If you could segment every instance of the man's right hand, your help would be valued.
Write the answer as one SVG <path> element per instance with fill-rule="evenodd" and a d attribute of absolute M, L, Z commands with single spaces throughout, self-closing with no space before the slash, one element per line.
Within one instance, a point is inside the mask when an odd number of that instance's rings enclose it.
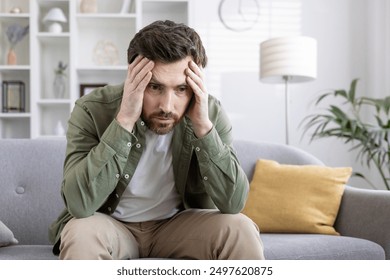
<path fill-rule="evenodd" d="M 154 66 L 154 62 L 144 57 L 139 55 L 128 67 L 128 71 L 126 79 L 124 85 L 124 90 L 120 109 L 116 117 L 116 119 L 120 125 L 130 132 L 132 131 L 135 123 L 139 118 L 142 112 L 144 92 L 152 77 L 152 70 Z"/>

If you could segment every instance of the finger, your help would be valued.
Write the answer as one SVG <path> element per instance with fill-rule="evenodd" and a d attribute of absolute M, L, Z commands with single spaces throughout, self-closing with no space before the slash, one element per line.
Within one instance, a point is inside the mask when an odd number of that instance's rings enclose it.
<path fill-rule="evenodd" d="M 141 75 L 144 75 L 154 67 L 154 65 L 150 64 L 151 60 L 147 58 L 142 56 L 138 56 L 134 62 L 129 65 L 129 69 L 128 78 L 131 80 L 129 81 L 133 81 L 137 75 L 139 73 L 143 71 L 143 74 Z M 144 69 L 145 67 L 145 71 Z"/>
<path fill-rule="evenodd" d="M 196 82 L 189 76 L 187 76 L 187 80 L 186 78 L 188 84 L 191 88 L 193 92 L 194 92 L 196 96 L 202 95 L 204 92 L 200 86 L 199 86 L 197 82 Z"/>
<path fill-rule="evenodd" d="M 189 68 L 198 76 L 203 80 L 204 76 L 203 77 L 203 72 L 202 68 L 197 65 L 194 61 L 190 61 L 189 64 Z"/>
<path fill-rule="evenodd" d="M 138 63 L 145 57 L 141 55 L 137 55 L 137 57 L 133 60 L 134 61 L 130 63 L 130 65 L 134 65 L 134 66 L 138 64 Z"/>
<path fill-rule="evenodd" d="M 192 70 L 188 68 L 187 71 L 187 77 L 194 83 L 194 87 L 195 86 L 201 90 L 202 92 L 206 92 L 206 91 L 202 78 L 193 71 Z M 193 85 L 192 87 L 190 82 L 190 85 L 193 89 L 194 91 Z"/>
<path fill-rule="evenodd" d="M 143 80 L 148 73 L 151 72 L 154 67 L 154 62 L 150 60 L 143 60 L 139 62 L 135 68 L 131 70 L 131 73 L 129 77 L 129 81 L 132 85 L 133 83 L 134 88 L 137 88 L 139 83 Z"/>
<path fill-rule="evenodd" d="M 152 73 L 153 72 L 149 71 L 138 84 L 136 89 L 140 91 L 140 92 L 144 92 L 152 77 Z"/>
<path fill-rule="evenodd" d="M 131 72 L 136 65 L 143 59 L 143 56 L 142 55 L 138 55 L 134 60 L 134 61 L 129 64 L 128 65 L 128 73 L 127 77 L 130 78 Z"/>

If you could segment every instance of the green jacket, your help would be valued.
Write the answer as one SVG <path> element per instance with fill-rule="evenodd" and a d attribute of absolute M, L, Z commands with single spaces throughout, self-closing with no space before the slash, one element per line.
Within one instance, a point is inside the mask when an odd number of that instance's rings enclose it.
<path fill-rule="evenodd" d="M 112 214 L 134 173 L 141 156 L 145 143 L 145 132 L 147 128 L 142 120 L 138 120 L 132 133 L 122 128 L 115 119 L 121 103 L 124 85 L 108 86 L 99 89 L 79 99 L 76 103 L 68 123 L 66 156 L 64 164 L 64 174 L 61 191 L 66 207 L 57 220 L 51 226 L 49 230 L 50 241 L 56 244 L 53 252 L 58 253 L 58 247 L 60 234 L 64 226 L 72 217 L 81 218 L 91 216 L 97 211 L 108 214 Z M 239 213 L 244 206 L 249 188 L 247 177 L 241 168 L 232 146 L 232 128 L 227 116 L 220 104 L 215 98 L 210 96 L 209 101 L 209 116 L 214 128 L 204 137 L 199 139 L 195 136 L 190 119 L 186 117 L 174 128 L 172 148 L 173 165 L 176 188 L 182 198 L 183 208 L 219 209 L 223 213 Z"/>

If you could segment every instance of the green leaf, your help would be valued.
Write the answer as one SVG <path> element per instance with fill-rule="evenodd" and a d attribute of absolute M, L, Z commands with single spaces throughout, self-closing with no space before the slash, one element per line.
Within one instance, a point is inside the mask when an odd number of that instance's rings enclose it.
<path fill-rule="evenodd" d="M 351 83 L 348 95 L 348 99 L 350 103 L 355 104 L 356 88 L 358 80 L 359 79 L 354 79 Z"/>
<path fill-rule="evenodd" d="M 335 97 L 340 96 L 345 97 L 343 98 L 348 99 L 348 95 L 346 91 L 344 90 L 336 90 L 334 93 L 334 95 Z"/>

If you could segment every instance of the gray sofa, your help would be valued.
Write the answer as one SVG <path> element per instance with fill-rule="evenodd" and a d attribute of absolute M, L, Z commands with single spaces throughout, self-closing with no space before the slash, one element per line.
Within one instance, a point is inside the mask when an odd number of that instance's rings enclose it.
<path fill-rule="evenodd" d="M 48 241 L 48 227 L 64 206 L 60 194 L 60 185 L 65 148 L 65 139 L 41 139 L 31 140 L 13 139 L 11 140 L 0 140 L 0 220 L 12 231 L 19 243 L 15 245 L 0 247 L 0 259 L 58 259 L 51 252 L 52 247 Z M 335 226 L 342 236 L 333 236 L 313 234 L 262 234 L 266 259 L 390 259 L 390 192 L 365 190 L 347 187 L 343 196 L 341 206 Z M 260 158 L 276 160 L 281 163 L 294 164 L 322 164 L 318 159 L 298 149 L 288 146 L 266 143 L 257 143 L 245 141 L 235 141 L 235 147 L 244 170 L 250 179 L 253 173 L 256 160 Z"/>

